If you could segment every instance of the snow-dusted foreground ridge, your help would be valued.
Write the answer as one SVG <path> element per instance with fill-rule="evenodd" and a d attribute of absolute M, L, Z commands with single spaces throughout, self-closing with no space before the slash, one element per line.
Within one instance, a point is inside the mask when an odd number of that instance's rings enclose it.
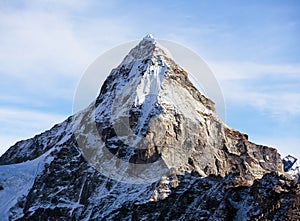
<path fill-rule="evenodd" d="M 284 172 L 284 166 L 276 149 L 251 143 L 247 136 L 224 125 L 215 112 L 214 103 L 198 91 L 189 80 L 187 72 L 172 60 L 150 35 L 133 48 L 117 68 L 113 69 L 101 88 L 100 94 L 90 106 L 47 131 L 28 140 L 18 142 L 7 151 L 0 159 L 0 220 L 286 220 L 300 220 L 300 189 L 296 178 Z"/>

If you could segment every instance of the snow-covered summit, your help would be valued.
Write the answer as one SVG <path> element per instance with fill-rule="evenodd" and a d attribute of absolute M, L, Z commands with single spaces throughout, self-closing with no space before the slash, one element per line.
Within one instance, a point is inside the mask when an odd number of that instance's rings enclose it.
<path fill-rule="evenodd" d="M 152 34 L 147 34 L 143 39 L 143 40 L 148 41 L 154 42 L 155 40 Z"/>
<path fill-rule="evenodd" d="M 158 43 L 153 37 L 151 34 L 149 34 L 143 38 L 136 47 L 133 48 L 124 59 L 121 64 L 122 65 L 126 65 L 132 62 L 134 62 L 138 60 L 143 60 L 148 59 L 152 60 L 153 57 L 162 56 L 166 56 L 167 58 L 167 53 Z"/>

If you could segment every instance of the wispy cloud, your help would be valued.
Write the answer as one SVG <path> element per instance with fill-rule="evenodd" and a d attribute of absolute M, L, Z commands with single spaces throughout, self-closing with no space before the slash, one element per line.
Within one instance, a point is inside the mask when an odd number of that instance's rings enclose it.
<path fill-rule="evenodd" d="M 267 64 L 255 62 L 246 62 L 218 61 L 216 62 L 211 62 L 210 64 L 214 70 L 216 75 L 220 81 L 224 81 L 241 79 L 245 80 L 265 77 L 269 77 L 273 78 L 278 77 L 282 79 L 291 78 L 295 78 L 300 81 L 300 63 L 274 64 Z"/>
<path fill-rule="evenodd" d="M 102 51 L 109 49 L 112 44 L 124 41 L 131 31 L 129 28 L 124 28 L 123 21 L 118 21 L 114 18 L 108 18 L 102 19 L 101 17 L 91 21 L 87 21 L 84 19 L 74 19 L 59 13 L 38 12 L 27 10 L 25 11 L 14 11 L 4 12 L 0 14 L 0 29 L 1 33 L 0 40 L 0 45 L 1 49 L 0 56 L 1 65 L 0 73 L 3 74 L 15 75 L 24 79 L 34 74 L 39 75 L 48 70 L 48 75 L 54 75 L 56 74 L 70 76 L 79 76 L 90 62 Z M 123 35 L 116 35 L 119 31 Z"/>
<path fill-rule="evenodd" d="M 1 115 L 0 122 L 1 126 L 0 131 L 0 139 L 1 143 L 0 148 L 0 155 L 10 146 L 14 144 L 18 140 L 32 137 L 35 134 L 40 133 L 51 127 L 55 124 L 60 122 L 64 120 L 66 116 L 57 114 L 35 111 L 28 109 L 24 109 L 16 108 L 18 109 L 6 108 L 0 108 L 0 117 Z"/>
<path fill-rule="evenodd" d="M 97 1 L 73 2 L 70 4 L 66 1 L 55 1 L 51 5 L 38 1 L 32 0 L 5 5 L 0 9 L 0 74 L 1 80 L 0 85 L 1 103 L 19 105 L 17 104 L 32 103 L 34 107 L 37 104 L 46 103 L 50 100 L 55 101 L 62 105 L 71 103 L 77 83 L 87 67 L 98 55 L 109 49 L 114 45 L 128 39 L 132 39 L 127 36 L 137 36 L 128 26 L 129 21 L 125 19 L 117 17 L 112 14 L 111 16 L 99 14 L 93 18 L 88 18 L 80 14 L 90 9 L 96 4 L 102 11 L 107 7 L 115 3 L 98 3 Z"/>
<path fill-rule="evenodd" d="M 247 106 L 251 106 L 258 109 L 260 111 L 264 111 L 282 120 L 291 115 L 294 116 L 300 116 L 300 64 L 285 64 L 281 65 L 273 64 L 245 63 L 221 62 L 219 63 L 213 63 L 212 66 L 218 80 L 219 80 L 227 101 L 236 104 Z"/>

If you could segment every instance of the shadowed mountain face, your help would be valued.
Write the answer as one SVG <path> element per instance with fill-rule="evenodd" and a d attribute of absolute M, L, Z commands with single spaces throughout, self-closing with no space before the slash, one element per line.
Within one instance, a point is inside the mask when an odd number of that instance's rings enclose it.
<path fill-rule="evenodd" d="M 134 48 L 128 54 L 117 68 L 113 69 L 101 88 L 100 94 L 94 102 L 85 109 L 45 132 L 30 139 L 18 142 L 7 151 L 0 159 L 0 220 L 230 220 L 270 220 L 299 219 L 299 186 L 293 178 L 284 174 L 283 167 L 279 153 L 273 148 L 257 145 L 248 141 L 248 136 L 232 129 L 222 123 L 215 111 L 213 102 L 198 91 L 189 80 L 187 72 L 174 61 L 156 42 L 151 36 L 147 36 Z"/>

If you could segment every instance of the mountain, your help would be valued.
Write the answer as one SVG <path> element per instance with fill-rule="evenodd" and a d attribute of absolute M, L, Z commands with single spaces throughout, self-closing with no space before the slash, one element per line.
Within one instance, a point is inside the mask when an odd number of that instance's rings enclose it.
<path fill-rule="evenodd" d="M 119 66 L 112 70 L 102 86 L 98 98 L 85 109 L 75 114 L 49 130 L 30 139 L 18 142 L 0 157 L 0 220 L 300 220 L 300 187 L 296 179 L 283 171 L 284 165 L 276 149 L 254 144 L 248 140 L 248 136 L 226 126 L 216 114 L 213 101 L 204 96 L 189 80 L 187 72 L 175 62 L 149 34 L 126 56 Z"/>

